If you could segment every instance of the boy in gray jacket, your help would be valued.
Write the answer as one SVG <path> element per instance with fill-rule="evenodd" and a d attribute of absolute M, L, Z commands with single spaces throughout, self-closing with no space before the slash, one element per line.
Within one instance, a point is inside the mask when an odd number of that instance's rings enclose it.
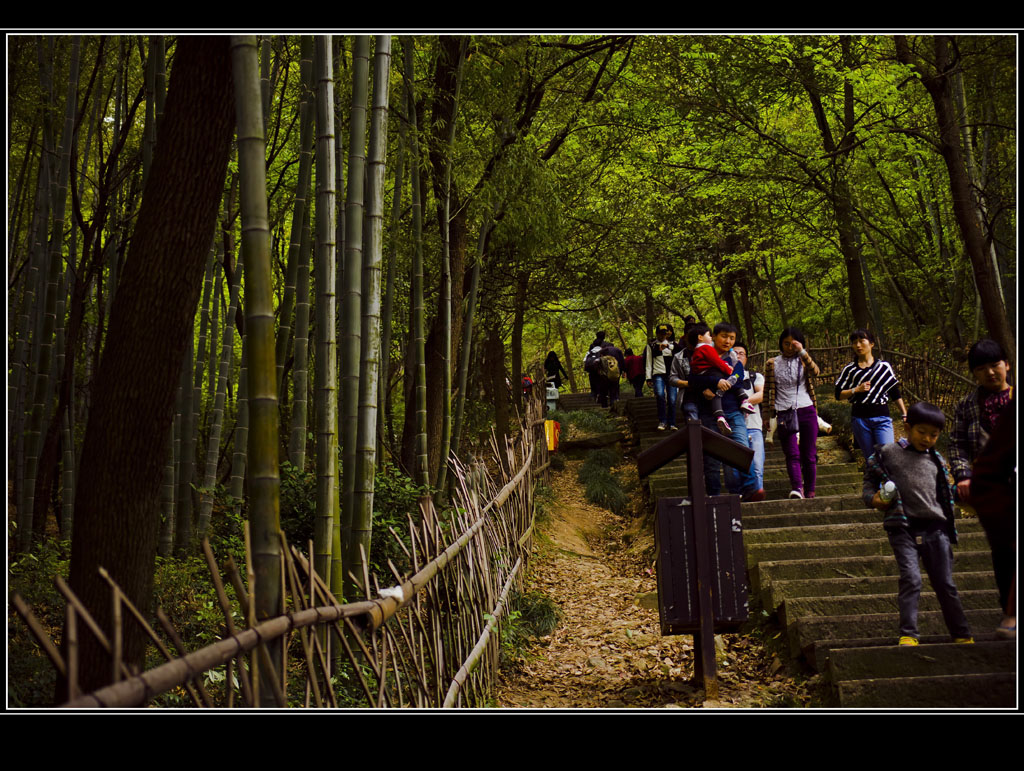
<path fill-rule="evenodd" d="M 883 523 L 899 567 L 898 599 L 900 622 L 899 645 L 918 645 L 918 603 L 922 585 L 919 560 L 923 563 L 940 605 L 945 623 L 955 643 L 974 643 L 952 575 L 953 559 L 951 544 L 957 543 L 952 492 L 945 461 L 934 447 L 945 425 L 945 416 L 936 406 L 920 401 L 907 412 L 908 438 L 884 445 L 876 445 L 868 461 L 864 476 L 863 497 L 865 504 L 885 512 Z"/>

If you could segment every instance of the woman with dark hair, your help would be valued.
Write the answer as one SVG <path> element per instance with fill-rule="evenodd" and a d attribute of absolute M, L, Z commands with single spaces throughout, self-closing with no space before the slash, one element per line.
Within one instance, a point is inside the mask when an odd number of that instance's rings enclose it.
<path fill-rule="evenodd" d="M 624 353 L 625 367 L 625 372 L 627 379 L 634 388 L 634 396 L 639 397 L 643 395 L 643 387 L 645 379 L 644 360 L 642 356 L 635 354 L 631 348 L 627 348 Z"/>
<path fill-rule="evenodd" d="M 894 440 L 893 424 L 889 413 L 889 400 L 895 401 L 905 422 L 907 410 L 899 389 L 899 382 L 890 364 L 874 358 L 875 337 L 868 329 L 856 329 L 849 335 L 855 357 L 853 362 L 845 366 L 835 383 L 835 399 L 840 400 L 850 400 L 852 407 L 852 428 L 855 440 L 866 460 L 873 453 L 875 445 L 891 444 Z"/>
<path fill-rule="evenodd" d="M 563 368 L 557 355 L 554 351 L 550 351 L 544 363 L 545 372 L 548 379 L 556 388 L 560 388 L 561 384 L 561 376 L 568 378 L 568 374 Z"/>
<path fill-rule="evenodd" d="M 815 497 L 818 424 L 815 396 L 812 379 L 820 374 L 820 370 L 806 349 L 805 339 L 801 331 L 788 326 L 779 336 L 779 347 L 782 355 L 766 362 L 765 373 L 768 413 L 771 417 L 768 442 L 772 442 L 774 431 L 778 432 L 791 484 L 790 498 Z"/>

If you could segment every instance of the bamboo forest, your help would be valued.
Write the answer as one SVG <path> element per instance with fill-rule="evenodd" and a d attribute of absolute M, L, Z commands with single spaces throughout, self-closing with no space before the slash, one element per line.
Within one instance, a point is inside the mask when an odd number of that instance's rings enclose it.
<path fill-rule="evenodd" d="M 977 651 L 997 662 L 967 674 L 962 698 L 923 680 L 953 673 L 963 652 L 927 584 L 921 595 L 920 641 L 947 670 L 907 674 L 897 698 L 864 690 L 889 674 L 846 680 L 856 651 L 875 666 L 903 644 L 903 582 L 878 511 L 863 508 L 873 441 L 863 446 L 843 367 L 885 359 L 900 382 L 880 411 L 913 445 L 921 403 L 940 415 L 936 453 L 956 465 L 958 403 L 982 382 L 975 345 L 988 340 L 1014 383 L 1016 319 L 1017 41 L 1016 34 L 699 33 L 295 35 L 7 34 L 8 707 L 512 708 L 978 706 L 979 694 L 1005 694 L 1015 587 L 1007 603 L 991 526 L 958 498 L 957 582 Z M 696 419 L 657 347 L 664 340 L 741 364 L 767 381 L 763 405 L 747 409 L 769 444 L 790 344 L 816 379 L 817 497 L 804 434 L 751 458 L 728 415 Z M 684 507 L 732 507 L 742 598 L 728 623 L 700 599 L 701 624 L 669 621 L 671 558 L 658 499 Z M 771 571 L 813 557 L 848 566 L 801 595 L 785 594 L 812 577 Z M 769 547 L 770 534 L 799 524 L 805 534 Z M 826 605 L 843 644 L 822 642 Z M 730 474 L 760 475 L 741 491 Z M 700 555 L 694 586 L 708 587 Z M 705 330 L 711 349 L 687 340 Z"/>

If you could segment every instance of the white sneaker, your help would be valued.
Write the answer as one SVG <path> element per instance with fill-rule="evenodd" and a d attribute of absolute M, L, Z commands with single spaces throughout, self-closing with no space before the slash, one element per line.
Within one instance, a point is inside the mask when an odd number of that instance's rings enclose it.
<path fill-rule="evenodd" d="M 717 420 L 718 429 L 720 433 L 726 436 L 730 436 L 733 432 L 732 428 L 726 418 L 722 417 L 718 417 Z"/>
<path fill-rule="evenodd" d="M 790 491 L 789 496 L 790 499 L 803 499 L 804 497 L 801 491 L 795 489 Z"/>
<path fill-rule="evenodd" d="M 757 411 L 757 407 L 748 401 L 741 404 L 741 409 L 749 414 L 755 414 Z"/>
<path fill-rule="evenodd" d="M 825 421 L 819 416 L 817 420 L 818 424 L 819 431 L 826 434 L 830 434 L 832 430 L 832 425 Z"/>
<path fill-rule="evenodd" d="M 666 424 L 664 423 L 659 423 L 657 430 L 662 431 L 666 430 Z"/>

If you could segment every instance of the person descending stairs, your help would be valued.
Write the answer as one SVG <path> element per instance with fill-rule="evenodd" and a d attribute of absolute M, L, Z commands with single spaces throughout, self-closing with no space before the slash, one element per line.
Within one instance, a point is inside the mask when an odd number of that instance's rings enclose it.
<path fill-rule="evenodd" d="M 994 633 L 977 632 L 974 645 L 952 644 L 933 591 L 922 591 L 919 610 L 920 646 L 898 646 L 897 565 L 877 511 L 866 507 L 861 497 L 863 473 L 835 436 L 819 437 L 816 498 L 790 498 L 784 458 L 778 446 L 767 445 L 764 473 L 765 500 L 740 504 L 752 605 L 759 603 L 785 629 L 791 655 L 827 677 L 835 704 L 846 707 L 1015 707 L 1015 642 L 997 639 Z M 994 629 L 1001 618 L 987 541 L 977 519 L 958 518 L 959 545 L 954 548 L 954 576 L 970 626 L 976 630 Z M 659 497 L 686 496 L 685 457 L 677 458 L 646 479 L 652 508 Z M 665 437 L 658 430 L 654 398 L 633 399 L 627 407 L 641 451 Z"/>

